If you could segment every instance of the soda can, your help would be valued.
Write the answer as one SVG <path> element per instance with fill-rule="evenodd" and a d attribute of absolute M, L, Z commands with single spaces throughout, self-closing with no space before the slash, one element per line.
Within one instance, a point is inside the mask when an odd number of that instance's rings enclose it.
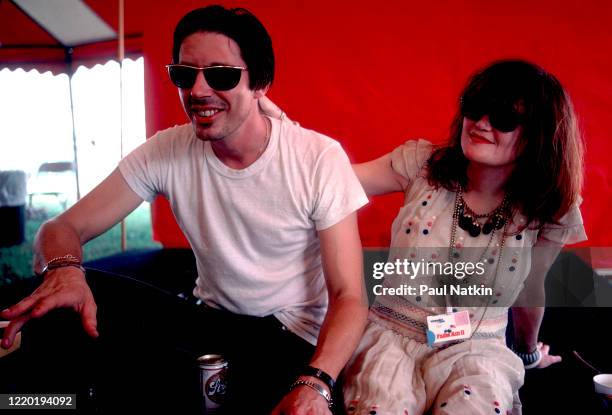
<path fill-rule="evenodd" d="M 220 412 L 225 399 L 225 395 L 227 386 L 227 373 L 228 363 L 220 354 L 209 354 L 201 356 L 197 359 L 200 370 L 200 386 L 202 391 L 204 403 L 204 414 L 215 414 Z"/>

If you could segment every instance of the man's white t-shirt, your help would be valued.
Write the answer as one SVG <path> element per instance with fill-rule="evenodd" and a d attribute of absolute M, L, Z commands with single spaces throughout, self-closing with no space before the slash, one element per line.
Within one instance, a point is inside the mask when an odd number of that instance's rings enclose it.
<path fill-rule="evenodd" d="M 317 231 L 331 227 L 368 202 L 367 198 L 339 143 L 323 135 L 277 119 L 271 119 L 272 126 L 269 144 L 259 159 L 245 169 L 237 170 L 224 165 L 215 155 L 210 144 L 196 138 L 191 124 L 180 125 L 157 133 L 120 162 L 119 169 L 131 189 L 148 202 L 159 193 L 168 199 L 176 219 L 195 253 L 198 273 L 194 295 L 212 307 L 225 309 L 231 312 L 256 316 L 273 315 L 290 330 L 314 345 L 327 310 L 328 296 L 323 274 Z"/>

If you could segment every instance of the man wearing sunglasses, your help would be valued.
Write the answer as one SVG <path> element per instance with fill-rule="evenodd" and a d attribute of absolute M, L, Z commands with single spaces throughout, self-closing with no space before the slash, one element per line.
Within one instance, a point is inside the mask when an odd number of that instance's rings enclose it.
<path fill-rule="evenodd" d="M 177 89 L 190 123 L 159 132 L 119 163 L 119 168 L 74 207 L 41 227 L 36 244 L 37 269 L 46 279 L 33 294 L 1 314 L 12 321 L 4 336 L 3 347 L 9 347 L 20 328 L 30 319 L 40 317 L 55 308 L 70 307 L 81 313 L 84 329 L 93 337 L 97 337 L 96 305 L 80 264 L 81 245 L 111 227 L 145 200 L 152 201 L 158 194 L 165 195 L 196 256 L 198 277 L 194 295 L 204 303 L 203 311 L 210 319 L 192 330 L 223 338 L 221 350 L 202 349 L 198 353 L 222 352 L 229 360 L 230 390 L 228 413 L 328 414 L 335 381 L 361 336 L 367 312 L 363 287 L 361 250 L 355 211 L 368 201 L 340 145 L 332 139 L 282 120 L 267 118 L 258 109 L 258 99 L 265 95 L 274 77 L 274 58 L 270 36 L 255 16 L 245 10 L 212 6 L 190 12 L 178 23 L 174 34 L 173 63 L 166 65 L 170 79 Z"/>

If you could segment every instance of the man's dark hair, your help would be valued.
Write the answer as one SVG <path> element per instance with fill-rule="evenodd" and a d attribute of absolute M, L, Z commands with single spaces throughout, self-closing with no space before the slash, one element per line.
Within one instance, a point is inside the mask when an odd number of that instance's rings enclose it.
<path fill-rule="evenodd" d="M 193 10 L 184 16 L 178 23 L 174 31 L 173 44 L 173 63 L 179 63 L 179 53 L 181 45 L 185 38 L 195 33 L 202 32 L 209 32 L 222 34 L 235 41 L 239 46 L 242 58 L 246 63 L 250 78 L 249 89 L 254 90 L 261 89 L 271 84 L 273 80 L 275 62 L 271 38 L 261 22 L 248 10 L 241 8 L 227 9 L 219 5 L 213 5 Z"/>

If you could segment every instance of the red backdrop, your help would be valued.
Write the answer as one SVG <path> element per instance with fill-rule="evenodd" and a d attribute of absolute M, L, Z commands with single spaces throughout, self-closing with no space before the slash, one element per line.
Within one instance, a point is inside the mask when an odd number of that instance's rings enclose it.
<path fill-rule="evenodd" d="M 599 1 L 519 1 L 493 3 L 488 0 L 419 2 L 393 1 L 279 1 L 247 0 L 223 4 L 248 8 L 260 18 L 271 34 L 277 59 L 277 76 L 269 96 L 304 126 L 334 137 L 342 143 L 352 161 L 365 161 L 389 151 L 408 138 L 424 137 L 436 142 L 445 139 L 461 87 L 473 71 L 496 59 L 518 57 L 534 61 L 555 74 L 570 92 L 580 118 L 587 144 L 586 171 L 583 211 L 591 246 L 612 246 L 612 222 L 607 211 L 612 201 L 612 165 L 607 159 L 612 149 L 607 129 L 612 97 L 612 56 L 609 49 L 612 44 L 612 3 Z M 190 9 L 204 5 L 201 1 L 181 1 L 168 10 L 170 2 L 149 2 L 143 11 L 147 134 L 186 121 L 175 89 L 168 80 L 163 65 L 170 61 L 172 31 L 179 18 Z M 390 224 L 401 204 L 401 195 L 376 198 L 360 212 L 360 228 L 364 246 L 384 246 L 388 245 Z M 184 241 L 165 202 L 159 200 L 153 207 L 154 236 L 166 246 L 185 246 Z"/>

